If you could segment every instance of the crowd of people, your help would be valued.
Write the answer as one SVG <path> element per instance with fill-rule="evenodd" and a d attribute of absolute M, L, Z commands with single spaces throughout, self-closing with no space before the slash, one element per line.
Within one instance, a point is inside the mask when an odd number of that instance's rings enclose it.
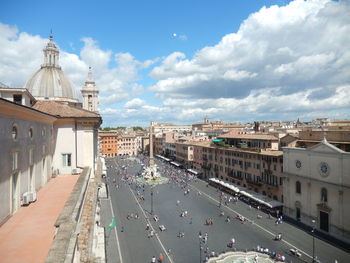
<path fill-rule="evenodd" d="M 147 156 L 141 156 L 132 161 L 128 160 L 122 160 L 118 165 L 119 170 L 118 171 L 121 176 L 120 182 L 124 184 L 128 185 L 133 189 L 139 201 L 145 201 L 145 191 L 149 189 L 136 179 L 141 176 L 143 167 L 147 166 L 148 160 L 149 160 Z M 172 188 L 177 187 L 183 191 L 184 196 L 190 196 L 190 189 L 191 183 L 197 180 L 196 176 L 187 172 L 186 170 L 173 166 L 168 163 L 166 163 L 157 166 L 158 172 L 164 177 L 168 178 L 167 183 Z M 235 195 L 226 194 L 218 189 L 217 191 L 220 191 L 220 208 L 222 202 L 227 206 L 238 203 L 239 198 Z M 208 234 L 206 233 L 203 237 L 202 243 L 204 247 L 203 250 L 206 255 L 205 260 L 217 254 L 213 251 L 210 251 L 208 245 Z M 187 209 L 183 209 L 186 205 L 177 200 L 176 205 L 179 210 L 179 214 L 181 218 L 187 218 L 189 213 Z M 147 220 L 146 229 L 147 238 L 151 238 L 155 235 L 155 231 L 150 224 Z M 128 173 L 129 168 L 135 165 L 135 160 L 140 164 L 140 170 L 134 174 Z M 127 220 L 138 219 L 139 215 L 136 213 L 127 213 Z M 231 223 L 230 215 L 224 216 L 224 212 L 222 209 L 219 215 L 226 221 L 224 222 Z M 213 217 L 205 219 L 204 225 L 209 226 L 213 226 Z M 118 189 L 121 183 L 117 180 L 113 178 L 112 184 Z M 235 217 L 243 223 L 248 221 L 248 219 L 240 215 Z M 185 230 L 181 230 L 177 234 L 178 238 L 185 238 Z M 232 249 L 236 242 L 237 241 L 233 237 L 228 246 Z M 153 219 L 159 224 L 159 216 L 153 214 Z M 282 217 L 277 217 L 276 224 L 282 223 Z M 275 255 L 277 260 L 281 260 L 282 258 L 279 253 Z M 263 249 L 264 254 L 266 252 L 266 248 L 261 248 L 259 245 L 259 253 Z M 193 218 L 191 217 L 188 224 L 192 224 Z M 154 256 L 151 262 L 156 262 L 156 258 Z M 198 191 L 197 195 L 201 195 L 200 191 Z M 158 261 L 162 262 L 159 257 Z"/>

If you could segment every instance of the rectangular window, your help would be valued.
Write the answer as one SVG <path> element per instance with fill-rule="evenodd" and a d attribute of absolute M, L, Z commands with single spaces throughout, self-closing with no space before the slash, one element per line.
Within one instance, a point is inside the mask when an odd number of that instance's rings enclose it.
<path fill-rule="evenodd" d="M 22 104 L 22 95 L 18 94 L 19 95 L 14 94 L 16 95 L 13 95 L 13 102 L 17 104 Z"/>
<path fill-rule="evenodd" d="M 62 163 L 64 167 L 70 167 L 71 165 L 71 154 L 62 154 Z"/>

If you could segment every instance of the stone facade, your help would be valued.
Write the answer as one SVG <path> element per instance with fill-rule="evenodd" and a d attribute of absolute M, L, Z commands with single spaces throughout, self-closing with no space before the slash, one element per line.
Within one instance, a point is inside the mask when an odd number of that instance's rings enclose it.
<path fill-rule="evenodd" d="M 0 143 L 1 147 L 0 156 L 0 177 L 1 181 L 0 186 L 0 223 L 17 211 L 22 202 L 22 197 L 25 192 L 35 192 L 45 185 L 52 175 L 52 166 L 53 152 L 56 140 L 53 131 L 53 126 L 56 119 L 55 117 L 32 109 L 27 107 L 10 102 L 6 100 L 0 99 Z"/>
<path fill-rule="evenodd" d="M 284 189 L 285 200 L 284 207 L 284 214 L 307 225 L 312 226 L 312 220 L 316 220 L 316 226 L 318 230 L 350 243 L 350 153 L 345 152 L 324 140 L 323 141 L 309 148 L 287 147 L 283 149 L 284 155 L 284 174 L 285 172 Z"/>

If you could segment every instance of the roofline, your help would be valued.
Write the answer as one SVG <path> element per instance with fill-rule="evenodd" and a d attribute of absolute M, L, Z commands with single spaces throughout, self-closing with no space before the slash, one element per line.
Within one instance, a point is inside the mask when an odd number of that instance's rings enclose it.
<path fill-rule="evenodd" d="M 49 114 L 39 110 L 20 104 L 15 103 L 11 101 L 1 98 L 0 97 L 0 101 L 4 101 L 3 102 L 11 104 L 17 106 L 28 109 L 29 110 L 45 115 L 46 115 L 53 118 L 57 119 L 57 116 Z"/>
<path fill-rule="evenodd" d="M 29 97 L 35 101 L 37 101 L 37 99 L 31 94 L 27 88 L 7 87 L 1 87 L 0 85 L 0 90 L 4 90 L 8 91 L 6 90 L 10 91 L 21 90 L 25 92 L 25 93 L 29 95 Z"/>

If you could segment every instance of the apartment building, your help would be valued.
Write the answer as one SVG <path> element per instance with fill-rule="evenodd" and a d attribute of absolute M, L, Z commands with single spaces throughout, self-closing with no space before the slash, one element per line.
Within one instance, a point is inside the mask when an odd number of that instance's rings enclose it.
<path fill-rule="evenodd" d="M 133 156 L 137 155 L 137 147 L 136 136 L 134 135 L 130 135 L 124 134 L 119 136 L 117 141 L 118 155 L 126 155 Z"/>
<path fill-rule="evenodd" d="M 182 164 L 185 168 L 192 168 L 193 156 L 193 149 L 194 147 L 188 142 L 177 142 L 175 143 L 176 147 L 176 160 Z"/>
<path fill-rule="evenodd" d="M 192 124 L 192 130 L 195 131 L 225 131 L 227 132 L 233 129 L 241 129 L 245 127 L 245 126 L 237 122 L 233 123 L 226 123 L 222 121 L 209 121 L 209 118 L 206 116 L 202 122 Z"/>
<path fill-rule="evenodd" d="M 350 152 L 350 126 L 328 126 L 323 128 L 308 128 L 303 130 L 299 132 L 299 139 L 297 143 L 297 147 L 308 148 L 317 144 L 321 142 L 326 137 L 327 141 L 343 151 Z"/>
<path fill-rule="evenodd" d="M 203 168 L 204 176 L 208 178 L 212 177 L 227 181 L 237 185 L 245 187 L 249 190 L 252 190 L 275 200 L 283 202 L 282 186 L 283 182 L 283 153 L 280 151 L 265 150 L 255 151 L 249 150 L 216 146 L 213 145 L 209 147 L 203 147 Z"/>
<path fill-rule="evenodd" d="M 153 143 L 154 151 L 154 155 L 164 155 L 164 148 L 163 146 L 165 139 L 163 135 L 164 134 L 154 134 L 153 137 Z"/>
<path fill-rule="evenodd" d="M 202 141 L 198 142 L 191 142 L 191 144 L 193 147 L 193 160 L 192 165 L 193 169 L 197 170 L 198 171 L 202 171 L 202 167 L 204 166 L 203 154 L 203 150 L 205 147 L 209 147 L 211 145 L 211 141 Z"/>
<path fill-rule="evenodd" d="M 217 178 L 251 190 L 275 200 L 283 202 L 282 183 L 283 185 L 283 152 L 278 150 L 278 138 L 267 134 L 239 134 L 231 132 L 225 135 L 221 136 L 209 143 L 198 144 L 194 146 L 194 155 L 193 166 L 197 168 L 202 167 L 203 177 L 208 178 Z"/>
<path fill-rule="evenodd" d="M 167 132 L 171 132 L 186 133 L 191 131 L 191 125 L 178 125 L 170 123 L 164 123 L 156 122 L 152 122 L 152 123 L 154 134 L 158 134 L 159 133 L 161 134 Z"/>
<path fill-rule="evenodd" d="M 165 156 L 171 159 L 175 159 L 176 157 L 176 142 L 175 138 L 172 137 L 167 140 L 166 140 L 164 145 L 165 149 Z"/>
<path fill-rule="evenodd" d="M 100 142 L 100 150 L 102 155 L 105 156 L 109 157 L 113 157 L 118 155 L 118 135 L 119 137 L 118 131 L 99 131 L 98 134 Z"/>
<path fill-rule="evenodd" d="M 279 147 L 281 151 L 281 147 L 295 147 L 298 140 L 298 137 L 295 135 L 288 134 L 284 135 L 284 136 L 280 138 L 280 142 Z"/>
<path fill-rule="evenodd" d="M 150 143 L 149 136 L 145 136 L 145 135 L 141 137 L 141 152 L 146 153 L 144 152 L 149 152 Z"/>

